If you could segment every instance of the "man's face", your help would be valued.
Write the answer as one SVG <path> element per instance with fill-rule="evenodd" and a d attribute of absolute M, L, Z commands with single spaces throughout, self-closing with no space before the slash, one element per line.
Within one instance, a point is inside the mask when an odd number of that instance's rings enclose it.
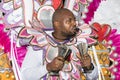
<path fill-rule="evenodd" d="M 61 20 L 62 19 L 60 23 L 61 29 L 62 30 L 60 30 L 62 35 L 69 38 L 75 37 L 78 31 L 77 29 L 76 31 L 77 26 L 76 28 L 76 20 L 73 14 L 69 12 L 70 13 L 66 13 L 62 16 Z"/>

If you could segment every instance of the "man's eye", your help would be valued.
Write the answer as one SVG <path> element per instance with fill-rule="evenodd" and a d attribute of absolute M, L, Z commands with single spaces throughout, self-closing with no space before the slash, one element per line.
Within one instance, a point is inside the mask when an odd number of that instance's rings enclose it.
<path fill-rule="evenodd" d="M 73 20 L 69 19 L 68 22 L 71 22 Z"/>
<path fill-rule="evenodd" d="M 69 24 L 70 22 L 71 24 L 71 20 L 70 20 L 65 21 Z"/>

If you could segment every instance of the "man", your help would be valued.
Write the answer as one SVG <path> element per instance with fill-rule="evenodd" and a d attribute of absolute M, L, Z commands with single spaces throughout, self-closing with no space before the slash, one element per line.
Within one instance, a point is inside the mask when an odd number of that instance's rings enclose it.
<path fill-rule="evenodd" d="M 72 12 L 67 9 L 63 8 L 63 9 L 57 9 L 53 15 L 52 23 L 53 21 L 53 27 L 54 31 L 52 33 L 46 34 L 46 37 L 47 45 L 43 47 L 38 50 L 34 50 L 33 47 L 29 46 L 28 49 L 28 51 L 23 62 L 21 70 L 25 79 L 26 80 L 36 80 L 45 79 L 49 79 L 53 80 L 54 79 L 67 80 L 76 79 L 80 80 L 80 73 L 81 71 L 84 72 L 85 75 L 87 80 L 96 80 L 98 75 L 97 70 L 98 69 L 94 66 L 90 57 L 87 53 L 81 56 L 76 46 L 74 45 L 78 45 L 78 42 L 76 42 L 77 36 L 77 35 L 79 32 L 79 28 L 77 28 L 76 23 L 75 17 L 74 16 Z M 59 55 L 60 54 L 59 47 L 60 46 L 64 46 L 70 49 L 71 51 L 71 53 L 67 58 L 69 57 L 69 60 L 64 57 Z M 57 75 L 58 72 L 60 76 L 51 76 L 51 72 L 55 72 L 55 74 L 53 75 Z M 62 55 L 65 53 L 61 54 Z M 55 78 L 56 77 L 58 78 Z"/>

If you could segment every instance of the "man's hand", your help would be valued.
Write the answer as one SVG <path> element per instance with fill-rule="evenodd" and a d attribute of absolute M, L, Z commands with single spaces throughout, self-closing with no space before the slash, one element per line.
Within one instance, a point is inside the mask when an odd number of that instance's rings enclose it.
<path fill-rule="evenodd" d="M 79 59 L 81 63 L 81 66 L 84 67 L 88 68 L 88 70 L 91 66 L 91 56 L 90 58 L 89 54 L 79 55 L 78 53 L 77 56 Z"/>
<path fill-rule="evenodd" d="M 65 61 L 63 57 L 57 56 L 59 57 L 55 57 L 52 62 L 47 64 L 47 68 L 48 72 L 55 71 L 56 72 L 60 71 L 63 67 L 64 65 L 64 61 Z"/>

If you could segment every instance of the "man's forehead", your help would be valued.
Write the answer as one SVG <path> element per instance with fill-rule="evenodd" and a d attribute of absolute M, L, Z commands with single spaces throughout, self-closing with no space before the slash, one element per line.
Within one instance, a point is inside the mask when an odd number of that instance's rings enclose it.
<path fill-rule="evenodd" d="M 62 17 L 65 18 L 75 19 L 75 16 L 72 14 L 66 14 Z"/>
<path fill-rule="evenodd" d="M 60 19 L 60 21 L 64 19 L 64 20 L 67 19 L 75 19 L 75 16 L 74 15 L 71 11 L 64 9 L 63 10 L 59 10 L 55 12 L 54 19 L 59 21 Z"/>

